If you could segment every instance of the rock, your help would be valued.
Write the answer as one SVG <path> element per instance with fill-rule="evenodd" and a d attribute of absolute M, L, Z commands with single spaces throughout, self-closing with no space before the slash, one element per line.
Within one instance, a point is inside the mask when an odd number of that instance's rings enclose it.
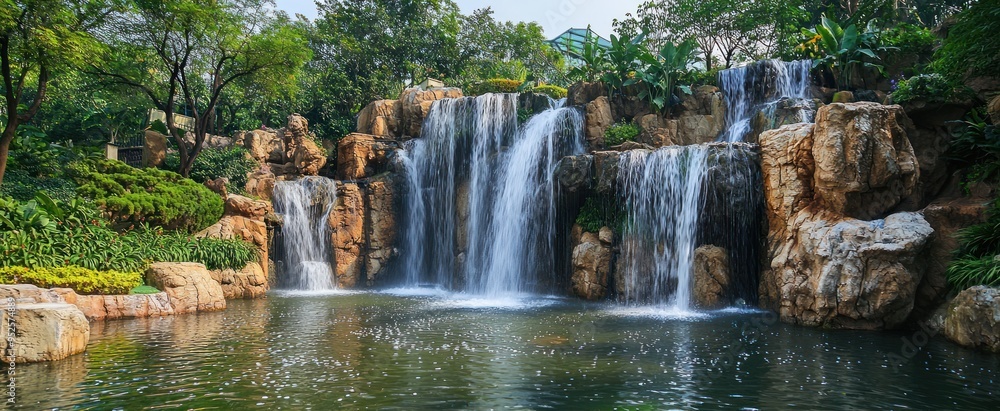
<path fill-rule="evenodd" d="M 616 151 L 598 151 L 593 154 L 595 187 L 597 192 L 602 193 L 613 193 L 617 183 L 619 167 L 620 153 Z"/>
<path fill-rule="evenodd" d="M 226 303 L 221 285 L 215 281 L 203 264 L 184 262 L 162 262 L 151 264 L 145 273 L 146 283 L 166 292 L 176 314 L 201 311 L 213 311 L 225 309 Z"/>
<path fill-rule="evenodd" d="M 614 122 L 608 98 L 603 95 L 586 104 L 585 113 L 585 137 L 591 150 L 604 148 L 604 137 L 607 130 Z"/>
<path fill-rule="evenodd" d="M 304 176 L 311 176 L 318 175 L 320 169 L 326 164 L 328 154 L 314 141 L 316 137 L 308 132 L 308 121 L 303 117 L 297 114 L 290 114 L 288 118 L 287 126 L 281 130 L 285 143 L 286 151 L 285 156 L 290 164 L 294 165 L 297 175 Z"/>
<path fill-rule="evenodd" d="M 555 177 L 562 187 L 570 192 L 579 192 L 590 188 L 592 184 L 592 175 L 593 155 L 564 156 L 558 163 L 555 170 Z"/>
<path fill-rule="evenodd" d="M 337 284 L 341 288 L 354 288 L 362 276 L 364 260 L 362 254 L 365 243 L 364 232 L 365 211 L 364 196 L 358 184 L 352 183 L 338 184 L 338 191 L 335 205 L 329 216 L 329 226 L 331 230 L 331 244 L 333 253 L 334 271 Z"/>
<path fill-rule="evenodd" d="M 88 320 L 106 320 L 136 318 L 142 318 L 171 315 L 175 313 L 168 295 L 164 292 L 152 294 L 106 295 L 78 295 L 70 289 L 65 296 L 68 303 L 73 304 L 81 310 Z"/>
<path fill-rule="evenodd" d="M 239 195 L 233 194 L 226 197 L 224 205 L 224 215 L 233 216 L 240 216 L 253 219 L 258 219 L 262 220 L 265 215 L 274 211 L 270 201 L 255 200 L 251 198 Z"/>
<path fill-rule="evenodd" d="M 946 126 L 925 126 L 917 127 L 907 124 L 905 128 L 919 165 L 919 179 L 913 193 L 903 201 L 899 208 L 909 211 L 920 209 L 927 205 L 931 200 L 938 197 L 946 186 L 950 177 L 948 163 L 944 158 L 952 139 L 952 134 Z"/>
<path fill-rule="evenodd" d="M 608 278 L 611 268 L 610 264 L 612 251 L 609 242 L 601 241 L 601 236 L 596 233 L 584 232 L 579 238 L 579 242 L 574 245 L 572 255 L 573 272 L 571 277 L 572 289 L 575 295 L 588 300 L 597 300 L 605 297 L 608 284 Z M 575 225 L 574 230 L 579 229 Z M 600 230 L 604 232 L 606 227 Z M 606 231 L 610 234 L 610 228 Z M 610 235 L 605 233 L 605 237 Z"/>
<path fill-rule="evenodd" d="M 944 321 L 944 334 L 950 340 L 963 346 L 996 352 L 1000 352 L 1000 289 L 983 286 L 975 286 L 960 292 L 950 305 Z"/>
<path fill-rule="evenodd" d="M 218 194 L 224 198 L 228 195 L 226 186 L 230 183 L 228 179 L 229 178 L 222 177 L 212 180 L 208 180 L 203 183 L 209 189 Z"/>
<path fill-rule="evenodd" d="M 196 234 L 195 237 L 205 237 L 223 239 L 240 239 L 255 245 L 259 253 L 259 262 L 267 262 L 269 258 L 268 235 L 265 217 L 274 213 L 271 203 L 267 201 L 256 200 L 246 197 L 232 194 L 227 197 L 224 207 L 224 215 L 218 222 Z M 217 275 L 212 277 L 227 278 L 226 288 L 246 286 L 246 290 L 224 290 L 226 296 L 234 295 L 258 297 L 263 295 L 268 289 L 267 285 L 270 272 L 266 263 L 259 264 L 257 268 L 245 267 L 239 271 L 230 269 L 231 273 Z M 256 269 L 260 269 L 263 280 L 263 285 L 256 278 Z"/>
<path fill-rule="evenodd" d="M 648 150 L 653 151 L 655 148 L 649 145 L 643 143 L 632 141 L 627 141 L 615 147 L 619 151 L 623 152 L 633 150 Z"/>
<path fill-rule="evenodd" d="M 396 244 L 398 229 L 396 218 L 399 213 L 399 206 L 401 199 L 398 193 L 398 183 L 390 176 L 384 176 L 369 182 L 366 192 L 368 208 L 367 221 L 367 243 L 365 249 L 365 269 L 366 285 L 373 286 L 378 279 L 386 275 L 389 261 L 398 255 Z"/>
<path fill-rule="evenodd" d="M 751 131 L 749 135 L 745 136 L 745 141 L 750 142 L 758 142 L 758 136 L 764 131 L 778 128 L 785 125 L 800 123 L 809 123 L 813 121 L 819 105 L 816 100 L 806 99 L 799 99 L 784 98 L 772 104 L 768 104 L 763 107 L 751 121 Z"/>
<path fill-rule="evenodd" d="M 949 290 L 946 275 L 947 268 L 959 243 L 956 235 L 959 230 L 986 221 L 989 200 L 970 198 L 935 201 L 920 212 L 934 230 L 934 236 L 930 241 L 924 254 L 926 272 L 918 288 L 915 302 L 914 315 L 918 318 L 924 317 L 944 302 Z"/>
<path fill-rule="evenodd" d="M 458 98 L 463 97 L 462 90 L 457 88 L 434 88 L 426 90 L 419 88 L 408 88 L 402 92 L 399 100 L 401 104 L 401 118 L 400 131 L 402 135 L 406 136 L 415 137 L 419 136 L 423 121 L 426 117 L 430 110 L 432 103 L 437 100 L 449 98 Z"/>
<path fill-rule="evenodd" d="M 841 91 L 833 94 L 832 100 L 833 103 L 853 103 L 855 100 L 853 93 L 849 91 Z"/>
<path fill-rule="evenodd" d="M 269 283 L 264 266 L 257 262 L 251 262 L 239 270 L 230 269 L 214 270 L 209 271 L 211 277 L 221 285 L 223 294 L 226 299 L 246 299 L 265 297 L 269 287 Z"/>
<path fill-rule="evenodd" d="M 1000 93 L 992 98 L 988 105 L 988 112 L 993 124 L 996 125 L 1000 124 Z"/>
<path fill-rule="evenodd" d="M 253 158 L 261 164 L 268 163 L 283 163 L 286 161 L 285 154 L 285 143 L 282 137 L 278 135 L 276 130 L 263 130 L 258 129 L 243 133 L 242 140 L 242 144 Z"/>
<path fill-rule="evenodd" d="M 12 285 L 0 285 L 0 301 L 6 302 L 12 299 L 17 303 L 66 303 L 65 299 L 57 291 L 38 287 L 30 284 L 14 284 Z"/>
<path fill-rule="evenodd" d="M 255 171 L 249 175 L 245 189 L 248 195 L 255 196 L 265 200 L 270 201 L 273 197 L 273 192 L 276 181 L 276 176 L 267 169 L 263 168 Z"/>
<path fill-rule="evenodd" d="M 583 106 L 602 96 L 607 96 L 607 88 L 603 82 L 578 82 L 569 87 L 567 95 L 567 105 L 572 106 Z"/>
<path fill-rule="evenodd" d="M 387 137 L 391 138 L 400 136 L 400 124 L 402 116 L 402 104 L 397 100 L 378 100 L 372 102 L 362 110 L 359 114 L 356 128 L 359 133 L 368 134 L 380 137 Z"/>
<path fill-rule="evenodd" d="M 83 313 L 75 305 L 64 303 L 29 303 L 27 304 L 16 304 L 12 319 L 9 311 L 5 308 L 2 314 L 4 327 L 0 327 L 0 353 L 5 364 L 12 362 L 24 363 L 59 360 L 85 351 L 90 338 L 90 325 Z M 9 334 L 14 330 L 14 335 Z"/>
<path fill-rule="evenodd" d="M 656 115 L 650 114 L 640 118 L 639 124 L 642 131 L 638 137 L 637 141 L 651 146 L 657 148 L 682 143 L 678 134 L 678 120 L 665 120 Z"/>
<path fill-rule="evenodd" d="M 885 106 L 874 103 L 835 104 L 822 107 L 818 112 L 813 137 L 813 156 L 815 163 L 814 185 L 817 199 L 827 209 L 849 217 L 865 220 L 879 217 L 886 214 L 912 193 L 919 177 L 919 170 L 914 153 L 902 125 L 905 115 L 899 106 Z"/>
<path fill-rule="evenodd" d="M 602 245 L 610 246 L 613 242 L 613 231 L 608 227 L 604 226 L 599 229 L 598 237 Z"/>
<path fill-rule="evenodd" d="M 771 232 L 782 236 L 787 223 L 792 220 L 793 216 L 812 202 L 813 196 L 813 171 L 815 167 L 812 155 L 813 140 L 812 140 L 814 124 L 801 123 L 763 132 L 760 137 L 761 159 L 767 215 Z"/>
<path fill-rule="evenodd" d="M 685 145 L 700 144 L 715 141 L 722 129 L 721 123 L 714 117 L 710 115 L 687 114 L 678 118 L 677 123 L 677 133 L 680 144 Z"/>
<path fill-rule="evenodd" d="M 387 155 L 391 148 L 388 144 L 376 141 L 376 137 L 372 135 L 356 133 L 352 133 L 345 137 L 339 142 L 337 152 L 337 175 L 344 180 L 356 180 L 374 175 L 388 164 Z"/>
<path fill-rule="evenodd" d="M 153 168 L 161 166 L 164 162 L 167 154 L 168 138 L 167 136 L 152 130 L 145 130 L 145 135 L 143 151 L 143 166 Z"/>
<path fill-rule="evenodd" d="M 702 245 L 695 250 L 694 259 L 693 297 L 697 306 L 704 308 L 719 308 L 727 305 L 726 295 L 729 285 L 729 258 L 725 249 L 712 245 Z"/>
<path fill-rule="evenodd" d="M 815 215 L 805 211 L 796 215 L 785 238 L 770 238 L 769 265 L 762 274 L 760 299 L 763 306 L 777 310 L 782 321 L 803 325 L 858 329 L 889 329 L 898 327 L 907 319 L 915 301 L 916 291 L 925 270 L 920 259 L 933 232 L 929 224 L 918 213 L 898 213 L 876 221 L 864 221 L 839 217 L 826 211 Z"/>

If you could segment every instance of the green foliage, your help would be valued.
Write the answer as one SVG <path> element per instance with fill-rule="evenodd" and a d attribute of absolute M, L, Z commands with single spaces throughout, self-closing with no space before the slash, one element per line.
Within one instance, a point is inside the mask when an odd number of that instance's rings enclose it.
<path fill-rule="evenodd" d="M 1000 286 L 1000 261 L 993 256 L 978 258 L 965 256 L 954 260 L 948 265 L 947 274 L 948 282 L 954 287 L 958 289 L 964 289 L 978 285 L 995 286 Z"/>
<path fill-rule="evenodd" d="M 120 225 L 146 223 L 172 230 L 198 231 L 214 223 L 221 217 L 223 210 L 223 200 L 216 194 L 201 184 L 172 172 L 155 169 L 136 169 L 116 160 L 74 162 L 68 169 L 69 176 L 79 185 L 78 194 L 93 200 L 107 212 L 113 222 Z"/>
<path fill-rule="evenodd" d="M 582 227 L 584 231 L 596 233 L 600 231 L 600 228 L 606 226 L 616 230 L 620 225 L 620 216 L 617 211 L 616 207 L 611 206 L 609 198 L 605 196 L 593 196 L 585 199 L 575 222 Z"/>
<path fill-rule="evenodd" d="M 980 110 L 973 110 L 968 115 L 959 129 L 954 135 L 946 155 L 955 168 L 967 168 L 968 170 L 964 177 L 965 184 L 973 182 L 995 182 L 1000 176 L 1000 134 L 995 125 L 990 124 L 988 116 L 983 115 Z"/>
<path fill-rule="evenodd" d="M 941 48 L 937 51 L 933 65 L 935 70 L 951 78 L 959 80 L 980 76 L 1000 77 L 1000 36 L 996 35 L 1000 32 L 1000 0 L 981 0 L 972 4 L 970 8 L 957 15 L 957 22 L 950 28 Z"/>
<path fill-rule="evenodd" d="M 869 24 L 863 32 L 859 31 L 857 24 L 851 24 L 844 28 L 834 20 L 823 15 L 820 24 L 811 29 L 803 28 L 801 31 L 804 38 L 799 48 L 814 59 L 814 67 L 824 67 L 831 72 L 839 89 L 847 89 L 850 83 L 851 77 L 857 73 L 860 68 L 873 68 L 882 73 L 883 66 L 876 63 L 881 61 L 878 53 L 888 50 L 880 44 L 878 31 L 873 24 Z"/>
<path fill-rule="evenodd" d="M 926 54 L 932 52 L 935 43 L 937 39 L 931 31 L 927 28 L 908 23 L 900 23 L 894 27 L 884 30 L 881 34 L 881 39 L 884 45 L 896 48 L 903 53 Z"/>
<path fill-rule="evenodd" d="M 960 83 L 950 80 L 944 76 L 936 73 L 918 75 L 899 82 L 896 90 L 891 94 L 893 103 L 903 103 L 911 101 L 942 102 L 948 102 L 972 96 L 971 91 L 966 87 Z"/>
<path fill-rule="evenodd" d="M 639 127 L 633 123 L 629 122 L 620 122 L 609 127 L 605 133 L 605 144 L 609 146 L 615 146 L 623 143 L 627 141 L 632 141 L 639 135 L 640 131 Z"/>
<path fill-rule="evenodd" d="M 605 51 L 599 44 L 597 37 L 592 36 L 588 26 L 587 36 L 583 43 L 582 49 L 574 49 L 567 44 L 566 46 L 569 54 L 574 58 L 580 61 L 581 64 L 575 66 L 568 72 L 568 77 L 574 81 L 593 82 L 600 79 L 610 64 Z"/>
<path fill-rule="evenodd" d="M 34 198 L 37 193 L 41 191 L 46 193 L 52 197 L 64 201 L 68 201 L 77 196 L 76 191 L 77 187 L 73 182 L 60 177 L 35 177 L 19 169 L 11 168 L 5 175 L 3 184 L 0 187 L 0 197 L 8 197 L 18 201 L 28 201 Z"/>
<path fill-rule="evenodd" d="M 689 84 L 693 87 L 703 85 L 710 85 L 714 86 L 717 85 L 718 77 L 718 73 L 723 69 L 719 68 L 715 68 L 710 70 L 691 70 L 685 73 L 685 75 L 678 81 L 683 84 Z"/>
<path fill-rule="evenodd" d="M 673 92 L 682 76 L 688 71 L 688 65 L 693 61 L 693 52 L 696 45 L 694 41 L 688 40 L 676 45 L 668 41 L 656 56 L 646 50 L 642 50 L 639 58 L 648 66 L 636 76 L 647 86 L 639 95 L 639 98 L 648 100 L 652 108 L 656 111 L 660 111 L 671 106 L 673 101 Z M 687 94 L 691 92 L 689 87 L 681 87 Z M 626 85 L 633 83 L 635 81 L 629 81 Z"/>
<path fill-rule="evenodd" d="M 522 108 L 518 108 L 517 113 L 518 124 L 526 124 L 529 119 L 535 115 L 533 111 L 529 109 L 521 107 Z"/>
<path fill-rule="evenodd" d="M 129 291 L 129 294 L 156 294 L 162 291 L 154 287 L 146 285 L 141 285 L 136 287 Z"/>
<path fill-rule="evenodd" d="M 607 64 L 607 68 L 601 76 L 601 80 L 608 87 L 610 96 L 614 91 L 621 91 L 626 86 L 635 83 L 636 72 L 642 68 L 641 63 L 649 64 L 650 62 L 642 59 L 650 53 L 640 43 L 627 36 L 621 36 L 611 35 L 611 45 L 605 52 L 605 57 Z"/>
<path fill-rule="evenodd" d="M 972 226 L 962 230 L 958 234 L 960 246 L 955 255 L 957 257 L 949 264 L 947 275 L 949 283 L 958 288 L 962 289 L 977 285 L 1000 286 L 1000 261 L 997 257 L 1000 253 L 1000 204 L 995 201 L 989 213 L 989 218 L 986 222 Z"/>
<path fill-rule="evenodd" d="M 0 267 L 0 284 L 32 284 L 42 288 L 70 288 L 81 294 L 125 294 L 142 284 L 141 274 L 137 272 L 103 271 L 98 271 L 75 266 L 66 266 L 62 267 L 40 268 L 12 267 Z"/>
<path fill-rule="evenodd" d="M 548 84 L 544 84 L 534 87 L 531 92 L 542 94 L 545 94 L 554 99 L 559 99 L 566 98 L 569 91 L 565 88 L 554 85 Z"/>
<path fill-rule="evenodd" d="M 120 234 L 111 229 L 94 206 L 79 199 L 66 203 L 52 199 L 41 192 L 34 200 L 24 203 L 0 199 L 0 267 L 13 266 L 40 268 L 73 265 L 92 270 L 134 272 L 143 271 L 150 262 L 201 262 L 211 269 L 233 268 L 238 269 L 259 258 L 256 247 L 243 241 L 205 238 L 197 239 L 180 232 L 167 232 L 144 225 L 139 229 Z"/>
<path fill-rule="evenodd" d="M 518 80 L 498 78 L 493 78 L 469 86 L 465 91 L 468 95 L 480 95 L 488 93 L 516 93 L 523 82 Z"/>
<path fill-rule="evenodd" d="M 239 193 L 243 191 L 247 181 L 247 175 L 258 167 L 257 163 L 249 157 L 245 148 L 237 146 L 232 146 L 225 148 L 213 148 L 205 149 L 195 160 L 190 175 L 191 179 L 200 183 L 222 177 L 229 179 L 229 191 Z M 176 170 L 180 165 L 180 160 L 176 153 L 170 153 L 166 158 L 164 164 L 167 168 Z M 319 148 L 323 148 L 321 142 L 316 142 Z"/>

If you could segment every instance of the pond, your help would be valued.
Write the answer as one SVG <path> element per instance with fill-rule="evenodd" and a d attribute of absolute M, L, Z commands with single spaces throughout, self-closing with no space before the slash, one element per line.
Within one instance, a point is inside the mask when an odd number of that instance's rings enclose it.
<path fill-rule="evenodd" d="M 17 408 L 118 409 L 428 409 L 788 409 L 992 409 L 997 403 L 999 357 L 967 350 L 937 338 L 927 341 L 914 334 L 810 329 L 777 323 L 773 314 L 752 310 L 727 310 L 703 313 L 679 313 L 653 308 L 634 308 L 551 297 L 529 297 L 507 300 L 479 300 L 464 295 L 422 290 L 401 290 L 378 293 L 304 294 L 274 292 L 265 300 L 231 301 L 224 312 L 94 323 L 88 352 L 63 361 L 17 366 Z M 924 346 L 916 352 L 904 340 Z"/>

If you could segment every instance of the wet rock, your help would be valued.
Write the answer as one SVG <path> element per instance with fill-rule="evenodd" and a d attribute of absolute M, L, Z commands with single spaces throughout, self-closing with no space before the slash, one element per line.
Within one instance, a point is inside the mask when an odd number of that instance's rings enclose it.
<path fill-rule="evenodd" d="M 814 185 L 817 198 L 824 208 L 846 216 L 861 219 L 872 219 L 886 214 L 912 193 L 919 178 L 919 167 L 903 126 L 905 115 L 899 106 L 888 106 L 872 103 L 835 104 L 825 106 L 818 111 L 813 136 L 813 157 L 815 161 Z"/>
<path fill-rule="evenodd" d="M 402 105 L 400 101 L 396 100 L 379 100 L 372 102 L 362 110 L 359 114 L 357 122 L 357 129 L 358 133 L 374 135 L 374 136 L 391 138 L 400 136 L 400 126 L 402 119 Z"/>
<path fill-rule="evenodd" d="M 585 115 L 585 135 L 588 145 L 591 149 L 599 149 L 605 147 L 604 137 L 607 130 L 614 122 L 608 98 L 603 95 L 586 104 Z"/>
<path fill-rule="evenodd" d="M 358 184 L 352 183 L 340 183 L 338 189 L 336 203 L 329 216 L 329 226 L 331 230 L 331 245 L 333 250 L 334 272 L 337 285 L 341 288 L 354 288 L 362 276 L 364 260 L 362 255 L 364 244 L 364 216 L 365 211 L 364 196 Z"/>
<path fill-rule="evenodd" d="M 203 264 L 184 262 L 162 262 L 151 264 L 145 274 L 147 284 L 164 291 L 168 296 L 175 312 L 179 314 L 203 311 L 215 311 L 225 309 L 226 303 L 223 291 L 219 282 L 215 281 Z"/>
<path fill-rule="evenodd" d="M 976 286 L 960 292 L 949 306 L 944 322 L 944 334 L 950 340 L 963 346 L 996 352 L 1000 352 L 1000 289 L 983 286 Z"/>
<path fill-rule="evenodd" d="M 598 151 L 593 154 L 595 175 L 595 180 L 596 190 L 600 193 L 612 193 L 617 184 L 619 165 L 620 153 L 616 151 Z"/>
<path fill-rule="evenodd" d="M 569 87 L 567 95 L 567 105 L 572 106 L 583 106 L 602 96 L 607 96 L 607 87 L 601 82 L 578 82 Z"/>
<path fill-rule="evenodd" d="M 572 289 L 575 295 L 588 300 L 596 300 L 604 298 L 607 292 L 608 279 L 611 268 L 611 256 L 612 252 L 610 239 L 612 231 L 606 227 L 601 227 L 601 233 L 582 232 L 573 246 L 572 259 L 573 272 L 571 277 Z M 574 231 L 581 232 L 580 226 L 574 226 Z"/>
<path fill-rule="evenodd" d="M 719 308 L 727 304 L 726 295 L 729 285 L 729 258 L 725 249 L 712 245 L 704 245 L 697 248 L 694 255 L 694 278 L 693 297 L 696 305 L 703 308 Z"/>
<path fill-rule="evenodd" d="M 25 303 L 16 305 L 16 312 L 13 318 L 8 310 L 2 310 L 3 327 L 0 327 L 0 354 L 5 364 L 13 361 L 24 363 L 59 360 L 85 351 L 90 337 L 90 325 L 83 312 L 74 305 L 65 303 Z M 7 326 L 14 323 L 14 327 Z"/>
<path fill-rule="evenodd" d="M 386 274 L 389 261 L 398 255 L 396 244 L 398 229 L 396 218 L 398 214 L 400 198 L 398 192 L 398 182 L 391 176 L 384 176 L 368 183 L 366 192 L 368 207 L 367 223 L 368 228 L 367 243 L 365 250 L 366 265 L 365 270 L 366 284 L 371 287 L 378 279 Z"/>
<path fill-rule="evenodd" d="M 405 136 L 415 137 L 420 136 L 421 127 L 423 122 L 430 110 L 432 103 L 437 100 L 448 98 L 459 98 L 463 96 L 462 90 L 457 88 L 434 88 L 426 90 L 418 88 L 410 88 L 403 91 L 399 99 L 401 106 L 401 114 L 400 133 Z"/>
<path fill-rule="evenodd" d="M 562 187 L 570 192 L 579 192 L 590 188 L 592 184 L 592 175 L 593 155 L 579 155 L 577 156 L 567 156 L 560 160 L 555 169 L 555 177 Z"/>

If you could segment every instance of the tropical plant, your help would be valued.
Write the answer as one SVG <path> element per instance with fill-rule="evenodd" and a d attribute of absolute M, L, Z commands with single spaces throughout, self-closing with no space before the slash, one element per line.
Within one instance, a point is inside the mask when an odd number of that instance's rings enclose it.
<path fill-rule="evenodd" d="M 626 82 L 626 86 L 640 79 L 646 86 L 644 90 L 640 92 L 638 98 L 648 100 L 651 106 L 657 111 L 661 111 L 673 104 L 672 100 L 673 92 L 678 83 L 678 80 L 688 72 L 688 67 L 693 59 L 693 52 L 697 43 L 691 40 L 687 40 L 675 46 L 672 42 L 666 42 L 662 49 L 656 55 L 644 50 L 639 57 L 647 66 L 644 70 L 637 74 L 637 79 Z M 686 86 L 680 86 L 681 90 L 690 94 L 690 88 Z"/>
<path fill-rule="evenodd" d="M 880 73 L 884 73 L 884 67 L 876 63 L 881 61 L 878 53 L 887 49 L 878 45 L 878 32 L 874 25 L 871 21 L 864 32 L 860 32 L 856 24 L 851 24 L 845 28 L 824 14 L 821 18 L 821 23 L 812 29 L 803 28 L 802 33 L 805 38 L 799 48 L 814 58 L 814 67 L 824 67 L 830 71 L 838 88 L 845 89 L 849 87 L 851 79 L 858 72 L 859 68 L 871 68 L 876 70 Z"/>
<path fill-rule="evenodd" d="M 587 35 L 582 45 L 582 49 L 575 49 L 571 44 L 567 44 L 566 47 L 570 56 L 578 60 L 579 64 L 570 69 L 568 76 L 569 78 L 577 81 L 592 82 L 601 79 L 609 65 L 605 49 L 598 43 L 598 38 L 592 35 L 588 25 L 588 30 Z"/>
<path fill-rule="evenodd" d="M 961 289 L 977 285 L 1000 286 L 1000 261 L 997 257 L 1000 253 L 1000 203 L 994 202 L 989 212 L 989 217 L 986 222 L 968 227 L 958 232 L 959 247 L 955 254 L 955 259 L 949 264 L 947 275 L 949 283 Z"/>
<path fill-rule="evenodd" d="M 641 44 L 641 35 L 633 41 L 631 37 L 611 35 L 611 46 L 606 50 L 607 69 L 600 78 L 608 88 L 610 96 L 616 91 L 622 91 L 626 86 L 634 83 L 634 79 L 637 73 L 641 68 L 641 58 L 649 52 Z"/>
<path fill-rule="evenodd" d="M 985 115 L 978 109 L 974 109 L 967 115 L 954 135 L 946 155 L 955 167 L 968 169 L 964 177 L 966 183 L 983 181 L 994 182 L 1000 175 L 1000 134 L 995 125 L 989 123 L 989 117 Z"/>
<path fill-rule="evenodd" d="M 1000 29 L 1000 0 L 982 0 L 972 3 L 971 7 L 956 16 L 956 22 L 948 31 L 948 36 L 944 39 L 942 47 L 937 50 L 933 66 L 935 70 L 951 78 L 962 81 L 967 78 L 984 76 L 989 77 L 1000 77 L 1000 36 L 996 36 Z"/>

